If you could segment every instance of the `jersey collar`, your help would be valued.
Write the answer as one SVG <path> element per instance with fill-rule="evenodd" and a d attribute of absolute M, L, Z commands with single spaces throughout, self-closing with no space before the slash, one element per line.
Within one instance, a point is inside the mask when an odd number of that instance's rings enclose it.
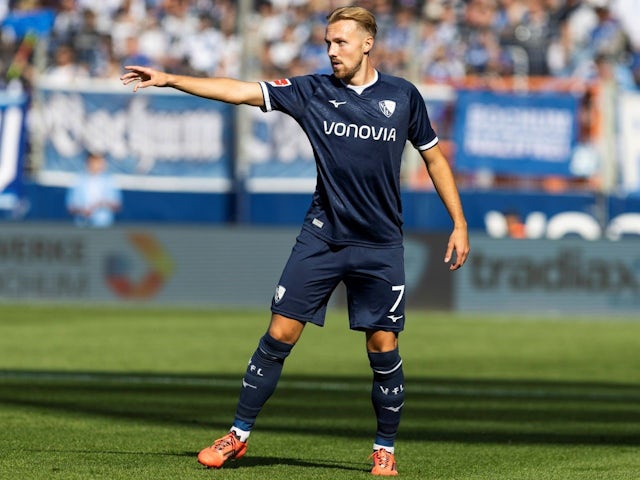
<path fill-rule="evenodd" d="M 360 95 L 367 88 L 371 86 L 377 82 L 379 77 L 378 74 L 377 70 L 374 69 L 374 78 L 370 83 L 363 85 L 358 86 L 346 84 L 344 85 L 348 88 L 351 89 Z"/>

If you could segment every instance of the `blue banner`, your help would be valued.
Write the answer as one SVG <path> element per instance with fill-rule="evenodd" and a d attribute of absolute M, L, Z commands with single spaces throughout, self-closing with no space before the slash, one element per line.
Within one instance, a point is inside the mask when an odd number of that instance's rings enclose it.
<path fill-rule="evenodd" d="M 37 10 L 16 10 L 10 11 L 6 17 L 0 23 L 1 28 L 6 31 L 10 31 L 14 36 L 20 39 L 29 34 L 34 34 L 39 37 L 49 35 L 54 25 L 56 13 L 54 9 L 39 9 Z"/>
<path fill-rule="evenodd" d="M 119 85 L 96 87 L 92 85 L 85 88 L 59 88 L 40 85 L 37 89 L 38 105 L 34 112 L 34 134 L 43 145 L 43 161 L 39 179 L 43 184 L 69 186 L 75 175 L 83 170 L 87 150 L 104 154 L 109 163 L 109 168 L 123 188 L 147 190 L 224 192 L 231 190 L 234 156 L 233 107 L 220 102 L 215 102 L 169 90 L 140 91 L 135 94 Z"/>
<path fill-rule="evenodd" d="M 16 94 L 0 91 L 0 210 L 14 210 L 18 207 L 22 190 L 24 153 L 26 140 L 25 127 L 25 121 L 28 101 L 28 97 L 22 93 Z"/>
<path fill-rule="evenodd" d="M 520 175 L 532 174 L 537 175 L 553 174 L 571 176 L 571 162 L 578 135 L 578 98 L 570 94 L 546 93 L 509 94 L 486 92 L 460 91 L 457 100 L 454 130 L 454 139 L 457 146 L 455 160 L 456 168 L 463 171 L 474 171 L 485 169 L 497 173 Z"/>
<path fill-rule="evenodd" d="M 310 143 L 303 131 L 294 119 L 278 111 L 265 113 L 258 109 L 252 109 L 250 113 L 250 131 L 246 132 L 247 136 L 246 152 L 248 164 L 246 186 L 250 192 L 312 192 L 315 186 L 316 172 L 315 161 Z"/>

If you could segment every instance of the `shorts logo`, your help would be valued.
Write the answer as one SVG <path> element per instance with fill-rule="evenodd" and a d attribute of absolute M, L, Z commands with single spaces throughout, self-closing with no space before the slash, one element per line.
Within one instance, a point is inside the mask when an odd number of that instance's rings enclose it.
<path fill-rule="evenodd" d="M 384 100 L 379 102 L 379 107 L 382 113 L 388 118 L 392 116 L 395 110 L 396 106 L 396 102 L 391 100 Z"/>
<path fill-rule="evenodd" d="M 312 221 L 312 224 L 317 227 L 319 228 L 323 228 L 324 224 L 322 221 L 316 218 L 315 217 Z"/>
<path fill-rule="evenodd" d="M 274 298 L 275 303 L 279 303 L 283 298 L 286 292 L 286 288 L 281 285 L 277 285 L 275 293 Z"/>
<path fill-rule="evenodd" d="M 270 82 L 268 82 L 272 85 L 276 87 L 284 87 L 292 85 L 289 79 L 278 79 Z"/>

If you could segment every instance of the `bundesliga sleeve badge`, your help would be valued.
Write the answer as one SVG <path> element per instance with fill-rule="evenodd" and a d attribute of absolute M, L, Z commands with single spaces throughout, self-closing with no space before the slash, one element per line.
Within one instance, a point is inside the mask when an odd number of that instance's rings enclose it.
<path fill-rule="evenodd" d="M 286 87 L 291 85 L 291 83 L 289 79 L 279 79 L 277 80 L 276 80 L 268 82 L 270 85 L 277 87 Z"/>

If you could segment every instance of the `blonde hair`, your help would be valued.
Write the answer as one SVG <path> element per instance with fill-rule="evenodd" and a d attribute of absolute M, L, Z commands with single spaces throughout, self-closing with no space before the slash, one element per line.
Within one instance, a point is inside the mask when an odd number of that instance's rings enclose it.
<path fill-rule="evenodd" d="M 375 18 L 371 12 L 364 8 L 356 6 L 346 6 L 337 8 L 326 17 L 328 25 L 343 20 L 354 20 L 360 27 L 374 38 L 376 37 L 377 31 L 377 26 Z"/>

